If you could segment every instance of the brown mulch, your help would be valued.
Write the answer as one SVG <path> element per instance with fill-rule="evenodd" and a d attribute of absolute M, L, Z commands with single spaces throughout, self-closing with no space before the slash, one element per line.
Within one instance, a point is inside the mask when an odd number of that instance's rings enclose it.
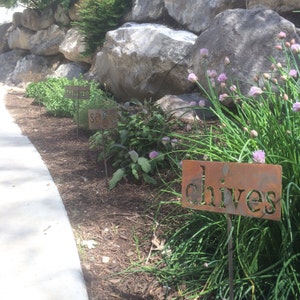
<path fill-rule="evenodd" d="M 147 186 L 123 182 L 114 189 L 109 191 L 103 163 L 97 163 L 97 153 L 89 149 L 89 133 L 80 129 L 77 139 L 77 126 L 71 118 L 56 118 L 48 114 L 43 107 L 33 104 L 33 99 L 24 97 L 24 91 L 10 88 L 5 100 L 6 107 L 23 132 L 36 147 L 46 164 L 59 190 L 68 214 L 74 233 L 90 300 L 104 300 L 123 299 L 130 300 L 147 299 L 160 300 L 165 299 L 163 289 L 154 277 L 143 273 L 127 273 L 126 270 L 135 263 L 143 263 L 150 253 L 152 234 L 151 229 L 154 223 L 153 216 L 155 209 L 150 209 L 156 199 L 153 190 Z"/>

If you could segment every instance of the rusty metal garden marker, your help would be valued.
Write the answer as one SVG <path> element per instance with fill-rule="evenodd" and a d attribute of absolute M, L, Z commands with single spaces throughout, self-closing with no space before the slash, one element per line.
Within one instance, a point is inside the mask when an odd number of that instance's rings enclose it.
<path fill-rule="evenodd" d="M 113 129 L 117 127 L 118 125 L 118 109 L 116 108 L 110 108 L 106 109 L 92 109 L 88 111 L 89 127 L 89 129 L 94 130 L 101 130 L 102 138 L 102 144 L 104 151 L 104 163 L 106 179 L 108 182 L 107 160 L 105 152 L 105 139 L 104 130 Z"/>
<path fill-rule="evenodd" d="M 78 139 L 79 131 L 79 100 L 88 100 L 90 97 L 90 86 L 65 86 L 65 92 L 64 97 L 70 99 L 75 100 L 76 104 L 77 118 L 77 137 Z"/>
<path fill-rule="evenodd" d="M 281 217 L 282 169 L 280 165 L 258 164 L 235 163 L 223 162 L 213 162 L 190 160 L 183 161 L 182 185 L 182 206 L 187 208 L 227 214 L 228 254 L 229 288 L 230 300 L 234 299 L 233 245 L 232 232 L 232 216 L 235 215 L 280 221 Z"/>

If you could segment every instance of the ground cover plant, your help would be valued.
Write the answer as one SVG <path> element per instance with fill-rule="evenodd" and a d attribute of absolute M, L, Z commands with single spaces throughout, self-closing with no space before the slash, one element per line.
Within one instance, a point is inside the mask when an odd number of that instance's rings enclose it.
<path fill-rule="evenodd" d="M 102 90 L 96 82 L 92 81 L 88 81 L 81 78 L 76 78 L 70 79 L 62 77 L 60 78 L 49 78 L 44 81 L 30 83 L 26 89 L 25 96 L 34 98 L 36 104 L 43 105 L 50 114 L 59 117 L 73 117 L 76 122 L 78 121 L 79 125 L 85 129 L 88 129 L 88 109 L 98 109 L 102 108 L 105 109 L 115 107 L 117 106 L 113 96 L 106 91 Z M 89 86 L 90 90 L 90 98 L 86 100 L 81 100 L 77 102 L 76 99 L 66 98 L 65 91 L 66 86 Z"/>
<path fill-rule="evenodd" d="M 256 84 L 249 87 L 249 94 L 242 94 L 237 83 L 231 82 L 225 73 L 219 74 L 214 70 L 207 70 L 207 79 L 210 83 L 210 90 L 205 90 L 199 82 L 196 74 L 190 72 L 188 79 L 196 84 L 212 104 L 212 109 L 219 122 L 213 125 L 204 125 L 201 130 L 195 129 L 186 134 L 172 133 L 170 138 L 177 139 L 178 148 L 175 153 L 169 152 L 167 155 L 183 159 L 276 164 L 281 165 L 283 170 L 282 220 L 278 222 L 236 216 L 233 220 L 234 254 L 234 277 L 235 299 L 298 299 L 300 295 L 300 176 L 300 134 L 300 106 L 299 63 L 300 45 L 293 40 L 288 40 L 284 32 L 279 32 L 277 49 L 285 54 L 285 64 L 270 60 L 270 70 L 256 78 Z M 161 259 L 155 266 L 147 265 L 141 267 L 143 271 L 154 273 L 164 286 L 177 288 L 177 293 L 187 299 L 228 299 L 229 291 L 227 267 L 228 263 L 227 246 L 226 217 L 220 214 L 185 211 L 179 215 L 155 222 L 164 224 L 178 222 L 178 229 L 166 234 L 166 243 L 161 255 Z M 177 199 L 182 198 L 178 189 L 178 179 L 173 187 L 169 182 L 164 190 Z M 201 49 L 202 62 L 205 67 L 205 59 L 209 53 L 209 49 Z M 235 111 L 222 104 L 229 101 L 235 104 Z M 230 68 L 230 60 L 224 57 L 226 63 Z M 181 205 L 175 200 L 173 205 Z M 195 108 L 195 102 L 190 105 Z"/>

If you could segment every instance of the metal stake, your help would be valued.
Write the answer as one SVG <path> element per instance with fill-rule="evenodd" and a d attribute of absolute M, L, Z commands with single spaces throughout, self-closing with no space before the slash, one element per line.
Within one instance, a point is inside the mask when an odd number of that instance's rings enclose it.
<path fill-rule="evenodd" d="M 107 184 L 108 182 L 108 177 L 107 164 L 106 151 L 105 138 L 104 131 L 102 128 L 101 132 L 102 134 L 103 150 L 104 155 L 103 157 L 104 163 L 105 173 Z"/>
<path fill-rule="evenodd" d="M 78 98 L 76 99 L 77 105 L 77 140 L 79 136 L 79 123 L 80 125 L 79 118 L 80 114 L 79 113 L 79 99 Z"/>
<path fill-rule="evenodd" d="M 232 216 L 231 214 L 227 214 L 227 233 L 229 238 L 228 241 L 228 262 L 229 280 L 229 288 L 230 300 L 234 300 L 234 281 L 233 262 L 233 247 L 232 228 Z"/>

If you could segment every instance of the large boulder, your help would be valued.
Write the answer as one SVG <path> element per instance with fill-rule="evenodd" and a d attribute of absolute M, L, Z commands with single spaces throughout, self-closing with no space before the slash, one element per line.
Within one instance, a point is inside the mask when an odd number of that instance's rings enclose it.
<path fill-rule="evenodd" d="M 55 78 L 61 77 L 65 77 L 69 79 L 78 78 L 86 72 L 87 72 L 88 68 L 89 67 L 85 64 L 83 63 L 67 62 L 63 62 L 65 63 L 60 64 L 58 68 L 49 76 L 52 77 L 57 77 Z"/>
<path fill-rule="evenodd" d="M 15 29 L 10 32 L 9 31 L 8 40 L 8 44 L 10 49 L 23 49 L 28 50 L 31 48 L 30 43 L 30 38 L 34 35 L 34 31 L 21 27 L 16 27 Z"/>
<path fill-rule="evenodd" d="M 248 91 L 250 86 L 256 83 L 253 79 L 265 72 L 270 72 L 271 63 L 270 58 L 272 57 L 279 62 L 284 62 L 284 53 L 276 49 L 276 45 L 281 43 L 278 37 L 279 32 L 285 32 L 289 40 L 293 38 L 300 39 L 297 35 L 295 27 L 292 23 L 281 17 L 275 11 L 261 9 L 249 10 L 237 9 L 235 10 L 228 10 L 217 15 L 210 27 L 200 35 L 193 47 L 191 58 L 192 69 L 199 79 L 203 86 L 207 87 L 207 70 L 212 69 L 216 70 L 217 74 L 225 73 L 230 80 L 239 82 L 243 93 Z M 208 58 L 203 51 L 198 51 L 202 48 L 207 48 L 209 52 Z M 218 81 L 215 82 L 219 87 Z"/>
<path fill-rule="evenodd" d="M 188 68 L 187 57 L 196 40 L 197 36 L 190 32 L 173 30 L 162 25 L 146 24 L 127 23 L 116 30 L 108 32 L 106 36 L 106 40 L 102 49 L 97 55 L 95 67 L 97 76 L 99 81 L 107 86 L 117 98 L 125 100 L 134 97 L 141 99 L 147 97 L 158 98 L 171 93 L 182 93 L 191 85 L 185 78 L 185 73 Z"/>
<path fill-rule="evenodd" d="M 30 9 L 28 8 L 23 11 L 21 19 L 21 25 L 24 27 L 33 31 L 36 31 L 40 29 L 40 13 L 36 10 Z"/>
<path fill-rule="evenodd" d="M 54 16 L 55 20 L 58 25 L 67 26 L 70 24 L 70 19 L 69 14 L 67 9 L 65 8 L 60 4 L 59 4 L 56 9 L 54 13 Z"/>
<path fill-rule="evenodd" d="M 145 0 L 135 0 L 133 4 L 131 12 L 129 17 L 127 18 L 131 21 L 140 22 L 140 21 L 145 22 L 149 22 L 159 20 L 163 15 L 165 6 L 164 5 L 164 0 L 151 0 L 153 1 Z"/>
<path fill-rule="evenodd" d="M 40 15 L 40 19 L 39 30 L 43 29 L 47 29 L 48 28 L 54 24 L 55 24 L 54 12 L 52 7 L 48 7 L 42 11 Z"/>
<path fill-rule="evenodd" d="M 37 81 L 45 79 L 47 75 L 52 73 L 54 68 L 58 63 L 61 59 L 61 56 L 56 56 L 48 57 L 29 54 L 18 60 L 18 61 L 14 69 L 12 79 L 13 83 L 17 85 L 18 84 L 25 82 Z"/>
<path fill-rule="evenodd" d="M 55 55 L 59 53 L 59 47 L 65 37 L 65 35 L 64 31 L 60 29 L 58 25 L 53 25 L 47 29 L 38 31 L 33 35 L 31 36 L 29 41 L 30 47 L 31 52 L 36 55 L 45 55 L 43 56 Z"/>
<path fill-rule="evenodd" d="M 176 118 L 186 123 L 193 123 L 197 120 L 201 119 L 202 120 L 210 120 L 216 117 L 215 116 L 210 109 L 211 105 L 210 101 L 209 101 L 202 97 L 197 93 L 189 93 L 191 94 L 171 95 L 166 95 L 160 99 L 155 102 L 155 105 L 160 107 L 164 112 L 167 116 Z"/>
<path fill-rule="evenodd" d="M 272 9 L 273 10 L 280 13 L 285 12 L 289 12 L 293 11 L 298 10 L 300 9 L 300 1 L 290 0 L 248 0 L 248 7 L 249 9 L 258 8 Z"/>
<path fill-rule="evenodd" d="M 5 23 L 0 25 L 0 54 L 5 52 L 9 51 L 8 40 L 8 30 L 11 26 L 11 23 Z"/>
<path fill-rule="evenodd" d="M 16 50 L 9 51 L 4 53 L 0 54 L 0 71 L 1 69 L 0 76 L 0 82 L 9 84 L 12 83 L 13 72 L 18 61 L 24 57 L 28 52 L 28 51 L 16 49 Z"/>
<path fill-rule="evenodd" d="M 192 32 L 199 33 L 208 28 L 217 14 L 228 9 L 239 8 L 246 8 L 246 0 L 221 0 L 217 1 L 205 0 L 195 0 L 191 1 L 173 0 L 164 0 L 166 9 L 169 15 L 179 23 Z"/>
<path fill-rule="evenodd" d="M 60 45 L 59 47 L 59 51 L 65 56 L 65 58 L 71 61 L 82 61 L 87 63 L 91 63 L 91 57 L 87 57 L 82 54 L 86 49 L 83 37 L 80 33 L 77 28 L 72 28 L 67 31 L 67 32 L 64 39 Z"/>
<path fill-rule="evenodd" d="M 13 18 L 13 22 L 16 27 L 23 27 L 28 29 L 32 31 L 36 31 L 49 28 L 55 22 L 53 9 L 50 7 L 42 11 L 40 11 L 33 9 L 28 8 L 26 9 L 21 13 L 18 12 L 14 14 Z"/>

